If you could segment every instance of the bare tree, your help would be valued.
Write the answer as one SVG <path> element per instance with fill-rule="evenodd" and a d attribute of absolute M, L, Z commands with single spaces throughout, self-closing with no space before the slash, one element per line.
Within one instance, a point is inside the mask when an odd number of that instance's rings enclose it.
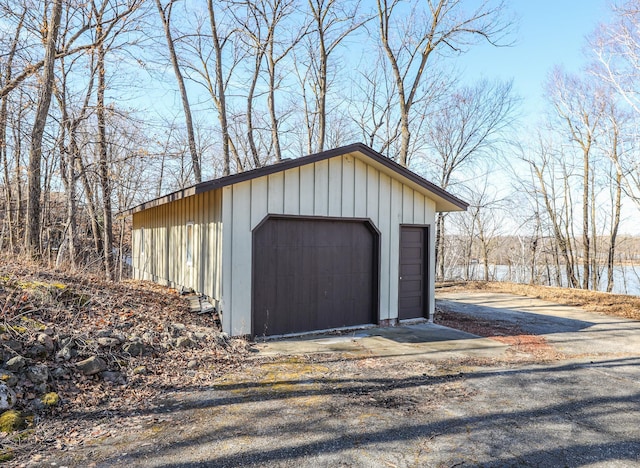
<path fill-rule="evenodd" d="M 308 0 L 309 33 L 305 38 L 305 59 L 304 70 L 299 72 L 304 95 L 305 115 L 308 149 L 308 153 L 323 151 L 325 147 L 327 128 L 327 100 L 331 81 L 330 72 L 332 68 L 332 61 L 342 43 L 356 31 L 372 18 L 361 13 L 361 1 L 315 0 Z"/>
<path fill-rule="evenodd" d="M 613 18 L 611 22 L 601 24 L 589 39 L 589 45 L 594 54 L 598 65 L 591 68 L 590 72 L 616 92 L 611 92 L 611 99 L 615 99 L 617 93 L 636 115 L 640 115 L 640 9 L 636 0 L 627 0 L 623 2 L 612 5 L 613 13 Z M 640 164 L 636 157 L 620 157 L 617 161 L 617 168 L 621 173 L 622 180 L 629 198 L 640 208 Z"/>
<path fill-rule="evenodd" d="M 593 287 L 597 288 L 596 272 L 593 268 L 591 258 L 595 244 L 595 239 L 591 232 L 591 224 L 595 224 L 595 220 L 591 214 L 593 188 L 590 180 L 592 168 L 591 163 L 593 147 L 603 114 L 606 100 L 604 90 L 593 85 L 591 81 L 568 75 L 560 70 L 555 68 L 548 87 L 549 97 L 558 117 L 565 126 L 570 140 L 578 146 L 582 154 L 582 241 L 583 245 L 582 259 L 583 272 L 582 285 L 583 289 L 589 289 L 590 280 Z"/>
<path fill-rule="evenodd" d="M 474 10 L 464 11 L 465 4 L 460 0 L 426 0 L 426 8 L 421 8 L 422 2 L 413 2 L 409 8 L 406 3 L 399 0 L 377 0 L 377 11 L 380 41 L 392 68 L 398 96 L 401 136 L 401 146 L 397 161 L 404 166 L 408 165 L 408 160 L 412 133 L 410 124 L 413 105 L 424 97 L 421 93 L 428 93 L 430 90 L 421 90 L 420 85 L 432 68 L 434 53 L 444 48 L 460 54 L 477 41 L 484 40 L 493 45 L 499 45 L 507 33 L 509 25 L 504 19 L 505 4 L 501 2 L 497 3 L 484 0 Z"/>
<path fill-rule="evenodd" d="M 0 98 L 0 163 L 2 163 L 5 186 L 5 209 L 10 250 L 14 251 L 16 244 L 14 237 L 13 220 L 13 209 L 12 211 L 13 200 L 9 172 L 9 164 L 7 146 L 8 104 L 9 97 L 6 95 Z M 4 70 L 0 77 L 0 86 L 12 80 L 13 62 L 18 45 L 20 36 L 23 26 L 24 18 L 27 12 L 26 5 L 19 16 L 14 35 L 10 43 L 9 51 L 4 62 Z M 0 248 L 2 247 L 0 242 Z"/>
<path fill-rule="evenodd" d="M 41 253 L 40 235 L 41 219 L 41 178 L 42 142 L 52 96 L 54 81 L 54 67 L 56 51 L 56 45 L 62 14 L 62 0 L 54 0 L 51 9 L 51 15 L 49 19 L 45 19 L 44 25 L 45 37 L 45 55 L 43 67 L 42 85 L 40 86 L 33 128 L 31 134 L 31 139 L 29 157 L 27 222 L 27 229 L 25 242 L 27 251 L 32 257 L 39 257 Z"/>
<path fill-rule="evenodd" d="M 622 138 L 622 129 L 626 117 L 613 103 L 607 104 L 605 143 L 608 147 L 603 149 L 612 163 L 613 172 L 612 177 L 612 198 L 611 223 L 609 235 L 609 243 L 607 251 L 607 281 L 606 292 L 612 292 L 614 285 L 614 270 L 616 258 L 616 252 L 618 235 L 621 221 L 623 172 L 620 163 L 620 154 L 623 150 Z"/>
<path fill-rule="evenodd" d="M 499 155 L 499 145 L 504 142 L 505 132 L 513 123 L 515 108 L 518 101 L 513 95 L 511 82 L 490 82 L 483 80 L 474 86 L 462 87 L 451 94 L 443 103 L 439 111 L 432 116 L 429 126 L 428 133 L 431 149 L 429 161 L 431 167 L 435 168 L 433 174 L 441 187 L 448 189 L 456 176 L 466 165 L 470 165 L 484 156 L 491 155 L 495 160 Z M 439 259 L 443 258 L 441 250 L 441 242 L 445 234 L 445 215 L 439 212 L 436 227 L 436 260 L 440 277 L 444 276 L 444 265 Z"/>
<path fill-rule="evenodd" d="M 570 287 L 579 287 L 579 281 L 576 275 L 576 264 L 571 243 L 571 236 L 569 231 L 572 218 L 566 214 L 570 208 L 566 206 L 571 204 L 567 197 L 570 192 L 563 153 L 554 154 L 553 144 L 540 138 L 538 142 L 538 148 L 531 151 L 531 154 L 523 154 L 521 159 L 529 165 L 535 189 L 534 196 L 539 198 L 551 230 L 555 242 L 554 251 L 562 261 L 562 265 L 557 261 L 558 271 L 563 264 L 566 273 L 566 277 Z M 560 165 L 561 177 L 556 175 L 558 163 Z M 559 188 L 556 186 L 558 180 L 563 180 L 563 186 Z"/>
<path fill-rule="evenodd" d="M 171 16 L 173 7 L 175 0 L 168 1 L 166 6 L 163 6 L 160 0 L 156 0 L 155 2 L 163 27 L 165 37 L 167 44 L 167 48 L 178 86 L 179 90 L 184 114 L 188 140 L 188 144 L 192 163 L 195 182 L 199 184 L 202 180 L 200 161 L 197 149 L 195 138 L 191 109 L 184 80 L 178 59 L 171 30 Z"/>

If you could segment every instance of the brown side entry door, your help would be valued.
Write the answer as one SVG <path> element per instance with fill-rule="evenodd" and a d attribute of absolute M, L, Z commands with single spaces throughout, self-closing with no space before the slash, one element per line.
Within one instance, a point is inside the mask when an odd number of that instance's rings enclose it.
<path fill-rule="evenodd" d="M 399 289 L 399 320 L 427 317 L 428 313 L 428 262 L 429 228 L 425 226 L 401 226 L 400 239 Z"/>
<path fill-rule="evenodd" d="M 368 222 L 310 218 L 287 218 L 271 217 L 264 222 L 253 233 L 252 330 L 253 336 L 277 335 L 377 323 L 378 271 L 378 236 Z"/>

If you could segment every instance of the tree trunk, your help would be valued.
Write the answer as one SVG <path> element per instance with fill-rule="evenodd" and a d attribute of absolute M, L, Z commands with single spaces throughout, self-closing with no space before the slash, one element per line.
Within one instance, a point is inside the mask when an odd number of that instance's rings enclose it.
<path fill-rule="evenodd" d="M 85 195 L 87 206 L 88 215 L 90 219 L 93 240 L 95 249 L 98 257 L 103 257 L 103 251 L 102 230 L 98 222 L 95 197 L 92 184 L 89 182 L 84 163 L 81 157 L 76 158 L 77 169 L 77 173 L 82 183 Z"/>
<path fill-rule="evenodd" d="M 589 289 L 590 269 L 590 253 L 591 251 L 589 229 L 589 195 L 590 191 L 589 170 L 589 155 L 588 151 L 584 151 L 583 158 L 583 195 L 582 199 L 583 229 L 583 257 L 582 262 L 583 268 L 582 289 Z"/>
<path fill-rule="evenodd" d="M 184 79 L 179 64 L 170 28 L 170 23 L 171 11 L 173 4 L 173 0 L 168 2 L 166 15 L 159 0 L 156 0 L 156 4 L 163 26 L 168 49 L 175 76 L 179 88 L 185 119 L 188 141 L 195 181 L 197 183 L 202 182 L 202 178 L 200 161 L 196 145 L 191 111 Z"/>
<path fill-rule="evenodd" d="M 230 175 L 230 137 L 228 127 L 226 103 L 225 90 L 222 62 L 222 46 L 220 42 L 214 8 L 213 4 L 213 0 L 208 0 L 207 3 L 215 56 L 215 69 L 218 97 L 218 111 L 221 128 L 223 151 L 223 175 Z"/>
<path fill-rule="evenodd" d="M 270 44 L 270 51 L 268 59 L 269 65 L 269 80 L 268 103 L 268 107 L 271 123 L 271 132 L 274 151 L 276 161 L 280 161 L 282 159 L 278 126 L 279 124 L 275 108 L 275 64 L 273 58 L 273 44 Z"/>
<path fill-rule="evenodd" d="M 113 233 L 111 199 L 111 185 L 106 136 L 106 112 L 104 98 L 106 86 L 105 67 L 105 53 L 104 43 L 99 43 L 97 50 L 97 69 L 98 75 L 97 98 L 97 106 L 96 111 L 98 130 L 97 149 L 99 156 L 99 170 L 103 201 L 103 254 L 105 277 L 107 281 L 113 280 L 114 276 L 113 247 Z M 95 31 L 99 38 L 102 34 L 102 29 L 99 23 Z"/>
<path fill-rule="evenodd" d="M 614 285 L 614 268 L 617 237 L 621 215 L 621 200 L 623 175 L 617 162 L 618 160 L 617 154 L 618 136 L 617 129 L 614 129 L 614 139 L 612 152 L 616 171 L 615 184 L 615 197 L 613 219 L 611 230 L 607 261 L 607 292 L 612 292 Z"/>
<path fill-rule="evenodd" d="M 50 20 L 47 27 L 42 83 L 39 89 L 38 98 L 31 138 L 28 171 L 28 196 L 27 219 L 27 230 L 25 238 L 25 244 L 28 254 L 35 258 L 39 258 L 42 254 L 40 241 L 41 221 L 41 179 L 42 143 L 51 100 L 54 83 L 54 69 L 56 45 L 62 12 L 62 0 L 54 0 Z"/>

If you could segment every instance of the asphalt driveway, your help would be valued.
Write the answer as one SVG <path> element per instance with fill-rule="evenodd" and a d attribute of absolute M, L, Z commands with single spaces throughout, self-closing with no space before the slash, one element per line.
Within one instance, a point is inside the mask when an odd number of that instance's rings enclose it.
<path fill-rule="evenodd" d="M 93 444 L 47 458 L 47 465 L 94 466 L 278 466 L 449 467 L 456 466 L 513 467 L 587 466 L 591 467 L 640 466 L 640 322 L 618 319 L 532 299 L 494 293 L 439 293 L 439 307 L 499 322 L 514 323 L 557 353 L 532 355 L 503 341 L 479 337 L 432 324 L 416 324 L 388 329 L 367 329 L 346 334 L 273 341 L 257 345 L 256 362 L 219 380 L 213 389 L 171 394 L 155 414 L 132 415 L 125 431 L 113 431 Z"/>

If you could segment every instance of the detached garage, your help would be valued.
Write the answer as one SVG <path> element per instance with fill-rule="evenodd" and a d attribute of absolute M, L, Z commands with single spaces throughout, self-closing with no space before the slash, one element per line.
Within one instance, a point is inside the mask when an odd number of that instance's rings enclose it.
<path fill-rule="evenodd" d="M 400 320 L 432 317 L 434 305 L 434 248 L 433 229 L 436 211 L 458 211 L 466 209 L 466 203 L 362 144 L 355 144 L 198 184 L 132 208 L 126 213 L 133 216 L 133 270 L 135 278 L 155 281 L 173 287 L 186 287 L 208 296 L 220 313 L 224 331 L 232 335 L 268 336 L 374 324 L 391 325 Z"/>

